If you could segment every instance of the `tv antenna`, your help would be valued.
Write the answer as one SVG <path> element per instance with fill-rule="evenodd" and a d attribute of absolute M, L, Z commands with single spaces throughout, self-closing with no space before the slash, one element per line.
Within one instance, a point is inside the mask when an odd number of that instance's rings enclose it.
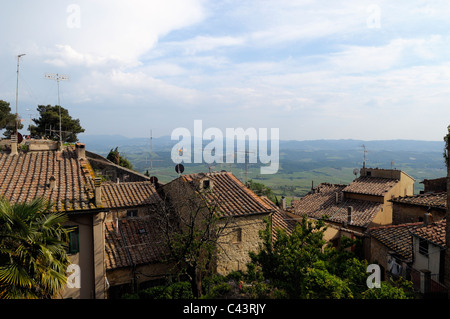
<path fill-rule="evenodd" d="M 150 130 L 150 171 L 149 175 L 152 176 L 153 164 L 152 166 L 153 162 L 154 161 L 162 161 L 164 160 L 153 160 L 153 156 L 152 152 L 153 153 L 152 149 L 153 147 L 153 143 L 152 130 Z M 148 163 L 147 161 L 146 164 Z"/>
<path fill-rule="evenodd" d="M 17 55 L 17 71 L 16 90 L 16 119 L 15 123 L 16 127 L 15 133 L 16 139 L 17 141 L 18 131 L 18 123 L 19 119 L 18 112 L 18 95 L 19 77 L 19 70 L 20 58 L 26 55 L 27 54 L 21 54 Z"/>
<path fill-rule="evenodd" d="M 247 150 L 243 151 L 236 151 L 237 154 L 237 152 L 241 153 L 245 153 L 245 184 L 248 182 L 248 166 L 250 165 L 249 162 L 249 154 L 254 154 L 255 152 Z"/>
<path fill-rule="evenodd" d="M 365 168 L 366 160 L 366 155 L 368 151 L 367 152 L 366 147 L 364 144 L 360 147 L 362 147 L 364 151 L 363 168 Z"/>
<path fill-rule="evenodd" d="M 57 84 L 58 101 L 59 113 L 59 138 L 61 146 L 62 144 L 62 138 L 61 119 L 61 111 L 60 96 L 59 83 L 60 81 L 69 80 L 69 77 L 66 75 L 61 75 L 57 73 L 56 74 L 52 73 L 47 73 L 46 75 L 45 73 L 45 78 L 53 80 L 56 80 Z"/>

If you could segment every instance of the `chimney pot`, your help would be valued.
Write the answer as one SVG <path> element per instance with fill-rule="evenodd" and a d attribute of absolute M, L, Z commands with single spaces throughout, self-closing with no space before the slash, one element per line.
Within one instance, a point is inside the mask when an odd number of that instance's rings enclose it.
<path fill-rule="evenodd" d="M 94 180 L 94 191 L 95 205 L 98 207 L 102 206 L 102 191 L 101 182 L 101 178 L 97 177 Z"/>
<path fill-rule="evenodd" d="M 352 206 L 348 206 L 347 209 L 347 224 L 351 224 L 352 222 L 353 208 Z"/>
<path fill-rule="evenodd" d="M 287 205 L 286 204 L 286 200 L 285 196 L 282 196 L 281 201 L 281 205 L 283 210 L 286 210 Z"/>
<path fill-rule="evenodd" d="M 79 142 L 75 144 L 76 152 L 78 159 L 84 159 L 86 158 L 85 151 L 85 144 L 83 143 L 79 143 Z"/>
<path fill-rule="evenodd" d="M 53 190 L 54 189 L 56 188 L 56 180 L 54 176 L 52 175 L 49 179 L 49 188 Z"/>
<path fill-rule="evenodd" d="M 18 153 L 18 138 L 16 134 L 12 134 L 11 137 L 11 150 L 10 155 L 17 155 Z"/>

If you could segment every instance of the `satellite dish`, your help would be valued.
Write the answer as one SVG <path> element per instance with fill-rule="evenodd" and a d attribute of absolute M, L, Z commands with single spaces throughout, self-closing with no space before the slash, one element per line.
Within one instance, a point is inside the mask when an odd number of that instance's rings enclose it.
<path fill-rule="evenodd" d="M 175 166 L 175 170 L 178 174 L 182 174 L 184 171 L 184 166 L 182 164 L 178 164 Z"/>
<path fill-rule="evenodd" d="M 355 177 L 358 173 L 359 171 L 356 167 L 353 171 L 353 175 L 354 173 Z"/>
<path fill-rule="evenodd" d="M 151 176 L 150 178 L 150 182 L 154 184 L 157 184 L 158 182 L 158 178 L 154 176 Z"/>
<path fill-rule="evenodd" d="M 23 141 L 23 137 L 21 133 L 17 132 L 17 143 L 19 144 Z"/>

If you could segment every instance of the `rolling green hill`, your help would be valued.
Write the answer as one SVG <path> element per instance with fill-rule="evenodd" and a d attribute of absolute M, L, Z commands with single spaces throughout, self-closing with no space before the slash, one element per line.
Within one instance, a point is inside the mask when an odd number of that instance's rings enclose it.
<path fill-rule="evenodd" d="M 347 140 L 317 140 L 315 141 L 280 141 L 280 167 L 277 173 L 272 175 L 260 175 L 260 164 L 249 164 L 246 171 L 246 164 L 216 164 L 212 166 L 207 164 L 185 164 L 185 174 L 190 173 L 226 170 L 231 171 L 243 181 L 251 179 L 263 183 L 273 189 L 274 193 L 280 196 L 284 195 L 289 198 L 302 196 L 311 189 L 311 185 L 316 185 L 322 182 L 349 184 L 355 177 L 352 170 L 362 167 L 364 156 L 363 144 L 366 150 L 366 166 L 371 167 L 400 169 L 416 179 L 415 190 L 416 194 L 423 189 L 422 180 L 441 177 L 447 175 L 442 155 L 445 142 L 431 141 L 397 140 L 375 141 Z M 171 141 L 170 137 L 152 138 L 152 154 L 150 158 L 150 138 L 136 138 L 132 139 L 121 136 L 105 136 L 80 136 L 80 141 L 86 144 L 87 150 L 105 156 L 113 148 L 118 147 L 120 154 L 125 157 L 132 163 L 135 170 L 144 173 L 148 170 L 162 182 L 167 182 L 178 176 L 174 169 L 175 165 L 170 158 L 171 150 L 177 141 Z"/>

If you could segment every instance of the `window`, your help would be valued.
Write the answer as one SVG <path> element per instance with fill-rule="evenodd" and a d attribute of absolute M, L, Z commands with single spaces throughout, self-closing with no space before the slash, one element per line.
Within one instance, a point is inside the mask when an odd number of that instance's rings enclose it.
<path fill-rule="evenodd" d="M 138 213 L 138 210 L 127 210 L 127 217 L 137 217 Z"/>
<path fill-rule="evenodd" d="M 68 227 L 72 230 L 69 233 L 69 245 L 67 253 L 70 254 L 75 254 L 79 252 L 79 227 L 77 226 L 70 226 Z"/>
<path fill-rule="evenodd" d="M 242 242 L 242 229 L 240 228 L 238 228 L 234 230 L 235 235 L 234 237 L 234 241 L 235 243 L 239 243 Z"/>
<path fill-rule="evenodd" d="M 208 180 L 204 180 L 203 183 L 203 189 L 209 189 L 210 187 L 210 181 Z"/>
<path fill-rule="evenodd" d="M 419 239 L 419 253 L 423 255 L 428 257 L 428 241 L 424 239 L 420 238 Z"/>

